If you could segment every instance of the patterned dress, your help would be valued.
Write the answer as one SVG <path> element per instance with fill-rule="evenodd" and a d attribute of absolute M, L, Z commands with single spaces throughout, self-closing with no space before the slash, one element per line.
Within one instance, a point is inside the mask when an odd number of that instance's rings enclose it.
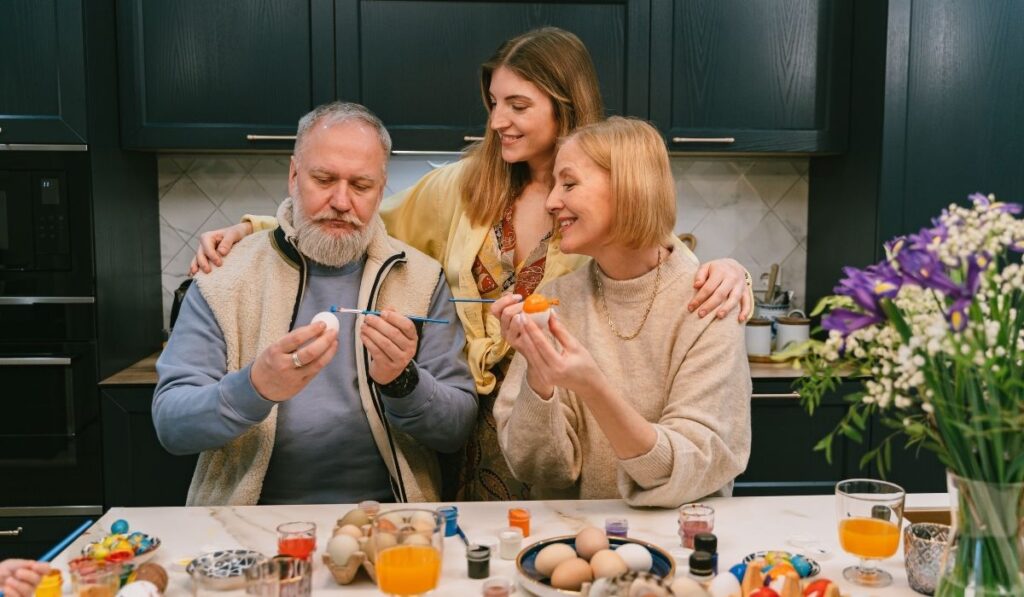
<path fill-rule="evenodd" d="M 498 384 L 490 394 L 480 396 L 477 427 L 467 443 L 463 461 L 459 467 L 457 488 L 454 498 L 460 501 L 481 501 L 529 499 L 529 486 L 516 480 L 509 469 L 498 444 L 495 421 L 492 412 L 503 377 L 511 361 L 511 354 L 492 370 L 498 379 Z M 498 223 L 493 228 L 493 233 L 487 236 L 473 264 L 472 271 L 481 297 L 495 299 L 512 292 L 525 297 L 533 293 L 543 278 L 548 247 L 553 232 L 548 233 L 531 253 L 517 266 L 514 259 L 517 240 L 513 222 L 514 206 L 509 206 Z"/>

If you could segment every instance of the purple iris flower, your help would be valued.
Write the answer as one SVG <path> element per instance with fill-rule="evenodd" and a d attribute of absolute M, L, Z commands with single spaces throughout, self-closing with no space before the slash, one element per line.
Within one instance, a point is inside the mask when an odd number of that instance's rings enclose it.
<path fill-rule="evenodd" d="M 821 321 L 826 329 L 834 329 L 846 335 L 858 329 L 881 322 L 886 318 L 881 307 L 881 299 L 896 297 L 902 282 L 901 276 L 887 263 L 883 262 L 862 270 L 850 267 L 843 268 L 845 276 L 834 289 L 835 294 L 851 297 L 861 310 L 857 311 L 846 309 L 834 309 Z"/>
<path fill-rule="evenodd" d="M 987 209 L 994 209 L 1004 213 L 1016 215 L 1021 213 L 1024 208 L 1020 204 L 999 202 L 990 200 L 988 197 L 980 193 L 975 193 L 968 196 L 976 207 L 983 207 Z"/>
<path fill-rule="evenodd" d="M 884 318 L 880 312 L 872 313 L 864 313 L 842 308 L 837 308 L 831 310 L 822 320 L 822 325 L 825 329 L 838 331 L 845 336 L 859 329 L 882 322 Z"/>
<path fill-rule="evenodd" d="M 946 318 L 953 330 L 957 332 L 961 331 L 966 327 L 969 320 L 968 311 L 971 305 L 972 301 L 971 297 L 965 296 L 956 300 L 947 313 Z"/>
<path fill-rule="evenodd" d="M 981 273 L 988 269 L 992 261 L 992 255 L 985 251 L 982 251 L 971 256 L 968 260 L 968 265 L 965 283 L 961 293 L 961 297 L 966 298 L 975 295 L 980 285 L 980 277 Z"/>
<path fill-rule="evenodd" d="M 952 281 L 946 273 L 945 266 L 934 253 L 919 246 L 923 238 L 917 237 L 912 246 L 901 251 L 897 257 L 901 272 L 906 280 L 910 281 L 923 288 L 938 290 L 948 295 L 958 295 L 961 289 L 957 284 Z"/>

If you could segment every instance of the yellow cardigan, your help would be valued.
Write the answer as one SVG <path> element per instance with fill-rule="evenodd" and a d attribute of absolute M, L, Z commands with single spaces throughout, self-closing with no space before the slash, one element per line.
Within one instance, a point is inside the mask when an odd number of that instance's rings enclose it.
<path fill-rule="evenodd" d="M 387 200 L 393 207 L 380 212 L 389 234 L 438 260 L 444 269 L 448 284 L 455 298 L 481 298 L 472 271 L 473 264 L 492 226 L 470 224 L 460 193 L 465 159 L 453 164 L 433 170 L 411 187 Z M 479 393 L 485 395 L 495 389 L 497 380 L 490 370 L 512 352 L 512 348 L 502 339 L 499 320 L 491 315 L 488 304 L 474 303 L 456 303 L 457 311 L 465 329 L 467 359 Z M 560 239 L 557 234 L 549 241 L 544 275 L 539 287 L 578 268 L 589 261 L 589 256 L 563 254 L 560 250 Z M 277 223 L 274 217 L 245 215 L 242 220 L 252 222 L 254 230 L 276 227 Z M 696 263 L 698 258 L 677 239 L 675 245 L 682 255 Z"/>

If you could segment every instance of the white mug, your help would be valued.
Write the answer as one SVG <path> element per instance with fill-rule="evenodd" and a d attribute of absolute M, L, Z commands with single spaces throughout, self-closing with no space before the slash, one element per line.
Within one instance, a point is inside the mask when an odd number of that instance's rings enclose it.
<path fill-rule="evenodd" d="M 810 321 L 802 311 L 794 309 L 785 316 L 778 317 L 775 321 L 776 329 L 776 351 L 782 351 L 788 346 L 792 344 L 801 344 L 809 340 L 809 335 Z"/>
<path fill-rule="evenodd" d="M 771 352 L 771 344 L 772 338 L 771 331 L 771 321 L 767 319 L 754 318 L 747 321 L 745 328 L 746 349 L 748 356 L 769 356 Z"/>

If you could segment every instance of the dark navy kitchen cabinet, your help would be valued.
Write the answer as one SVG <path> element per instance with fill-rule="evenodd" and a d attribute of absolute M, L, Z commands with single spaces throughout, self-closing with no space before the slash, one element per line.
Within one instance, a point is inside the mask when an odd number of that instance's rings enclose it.
<path fill-rule="evenodd" d="M 168 453 L 158 441 L 152 418 L 151 405 L 155 387 L 150 384 L 102 386 L 101 391 L 104 432 L 104 459 L 105 501 L 108 507 L 184 506 L 198 455 L 178 456 Z"/>
<path fill-rule="evenodd" d="M 841 436 L 834 438 L 831 462 L 824 453 L 813 449 L 842 419 L 850 406 L 845 397 L 861 389 L 860 382 L 847 378 L 836 390 L 825 397 L 813 415 L 808 415 L 790 379 L 754 379 L 751 406 L 751 425 L 752 439 L 750 459 L 746 470 L 735 480 L 734 495 L 765 495 L 832 494 L 837 482 L 849 478 L 880 478 L 881 474 L 874 461 L 860 465 L 863 456 L 892 432 L 876 418 L 871 421 L 860 443 Z M 910 492 L 945 492 L 945 469 L 933 453 L 912 447 L 907 449 L 901 437 L 892 444 L 892 467 L 884 476 Z"/>
<path fill-rule="evenodd" d="M 82 4 L 77 0 L 8 0 L 0 4 L 0 55 L 3 63 L 0 67 L 0 144 L 40 144 L 81 145 L 87 142 L 85 83 L 85 67 Z"/>
<path fill-rule="evenodd" d="M 1017 24 L 1024 22 L 1024 3 L 1008 1 L 974 3 L 951 0 L 892 0 L 887 3 L 857 3 L 855 10 L 849 151 L 843 156 L 815 158 L 811 160 L 808 224 L 808 304 L 829 293 L 840 277 L 842 265 L 865 266 L 884 257 L 881 243 L 897 235 L 913 232 L 924 226 L 951 202 L 966 204 L 970 192 L 994 193 L 1003 201 L 1024 202 L 1024 31 Z"/>
<path fill-rule="evenodd" d="M 841 420 L 848 404 L 841 398 L 855 389 L 853 384 L 843 387 L 842 391 L 826 398 L 812 418 L 808 416 L 797 392 L 793 391 L 791 379 L 764 379 L 754 381 L 751 405 L 751 453 L 746 471 L 735 480 L 734 495 L 767 495 L 828 494 L 833 492 L 836 482 L 851 476 L 857 476 L 858 464 L 865 449 L 856 443 L 843 439 L 836 441 L 830 463 L 823 454 L 812 449 Z"/>
<path fill-rule="evenodd" d="M 380 116 L 392 134 L 396 150 L 458 150 L 483 133 L 487 118 L 480 87 L 480 66 L 507 39 L 541 26 L 555 26 L 574 32 L 591 51 L 608 114 L 647 115 L 649 46 L 649 4 L 647 0 L 531 2 L 507 1 L 356 0 L 337 3 L 336 65 L 338 97 L 367 105 Z"/>
<path fill-rule="evenodd" d="M 264 149 L 291 147 L 291 140 L 274 140 L 275 135 L 294 135 L 298 119 L 313 107 L 333 98 L 333 6 L 329 0 L 247 0 L 237 2 L 118 0 L 118 39 L 119 43 L 122 141 L 126 148 Z"/>
<path fill-rule="evenodd" d="M 663 132 L 672 151 L 777 152 L 839 152 L 845 148 L 851 4 L 848 0 L 757 0 L 652 0 L 650 116 Z"/>

